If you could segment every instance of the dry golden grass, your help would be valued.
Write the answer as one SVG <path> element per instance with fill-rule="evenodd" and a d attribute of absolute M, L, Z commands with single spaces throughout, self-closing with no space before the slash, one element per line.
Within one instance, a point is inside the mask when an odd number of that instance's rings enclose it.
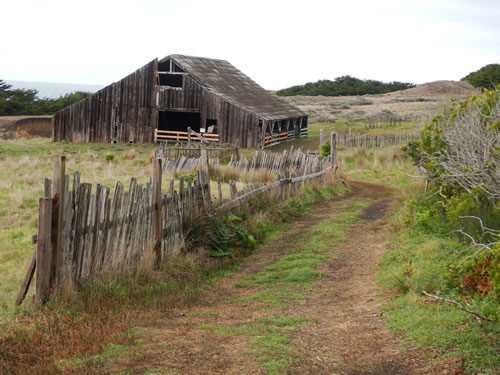
<path fill-rule="evenodd" d="M 274 181 L 275 177 L 269 170 L 265 169 L 255 169 L 242 171 L 242 170 L 236 167 L 227 165 L 210 165 L 210 172 L 211 178 L 215 179 L 220 178 L 221 182 L 228 182 L 229 180 L 236 181 L 241 181 L 245 183 L 269 183 Z"/>
<path fill-rule="evenodd" d="M 467 98 L 478 91 L 466 82 L 448 81 L 437 81 L 419 85 L 414 88 L 379 95 L 347 96 L 330 97 L 322 96 L 301 96 L 283 97 L 289 102 L 309 113 L 309 123 L 320 122 L 329 122 L 344 118 L 345 119 L 357 120 L 384 111 L 390 111 L 395 114 L 412 116 L 431 113 L 441 110 L 443 105 L 448 104 L 453 97 L 459 100 Z"/>
<path fill-rule="evenodd" d="M 38 201 L 44 194 L 44 177 L 52 178 L 54 155 L 63 154 L 67 156 L 66 170 L 69 175 L 76 171 L 81 172 L 81 182 L 98 183 L 113 189 L 115 180 L 120 180 L 127 187 L 132 175 L 142 183 L 148 182 L 151 175 L 151 154 L 156 145 L 135 145 L 132 149 L 128 146 L 118 145 L 90 145 L 54 143 L 46 139 L 31 139 L 29 140 L 20 140 L 0 141 L 0 169 L 1 173 L 0 186 L 0 324 L 6 321 L 8 316 L 13 310 L 13 305 L 17 292 L 28 266 L 33 249 L 30 236 L 37 232 Z M 105 156 L 108 152 L 116 155 L 113 162 L 106 161 Z M 172 178 L 167 175 L 164 179 Z"/>
<path fill-rule="evenodd" d="M 380 184 L 398 188 L 406 188 L 410 186 L 414 183 L 414 179 L 407 175 L 419 175 L 418 170 L 400 149 L 398 146 L 374 149 L 360 148 L 347 149 L 339 151 L 337 157 L 340 171 L 345 177 L 349 179 Z"/>

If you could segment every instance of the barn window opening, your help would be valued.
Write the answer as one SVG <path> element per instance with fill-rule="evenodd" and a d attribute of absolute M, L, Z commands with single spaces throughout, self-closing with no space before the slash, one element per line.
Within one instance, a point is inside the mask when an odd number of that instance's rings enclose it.
<path fill-rule="evenodd" d="M 166 60 L 166 61 L 158 63 L 158 72 L 169 72 L 184 73 L 185 71 L 180 67 L 176 64 L 170 60 Z"/>
<path fill-rule="evenodd" d="M 184 73 L 185 71 L 176 64 L 174 63 L 172 67 L 172 71 L 175 72 L 180 72 Z"/>
<path fill-rule="evenodd" d="M 159 73 L 159 81 L 161 86 L 165 86 L 178 88 L 182 88 L 183 86 L 183 75 L 181 74 L 177 74 Z"/>
<path fill-rule="evenodd" d="M 158 71 L 161 72 L 170 72 L 170 60 L 168 60 L 164 62 L 159 62 L 158 65 Z"/>
<path fill-rule="evenodd" d="M 187 132 L 187 128 L 189 127 L 196 132 L 200 132 L 201 116 L 200 112 L 186 112 L 164 111 L 159 111 L 158 120 L 158 130 L 163 130 L 183 132 Z"/>

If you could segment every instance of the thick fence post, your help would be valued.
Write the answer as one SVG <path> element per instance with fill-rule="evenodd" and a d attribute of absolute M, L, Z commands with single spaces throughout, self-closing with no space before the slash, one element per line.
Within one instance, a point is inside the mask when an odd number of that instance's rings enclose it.
<path fill-rule="evenodd" d="M 191 127 L 189 127 L 187 128 L 188 138 L 188 147 L 191 147 Z"/>
<path fill-rule="evenodd" d="M 62 245 L 63 211 L 64 213 L 65 170 L 66 156 L 55 156 L 54 161 L 53 192 L 54 196 L 55 210 L 53 213 L 54 217 L 52 231 L 52 261 L 51 286 L 61 281 L 60 277 L 62 266 L 62 258 L 63 252 Z"/>
<path fill-rule="evenodd" d="M 154 237 L 154 250 L 156 258 L 155 261 L 155 265 L 158 269 L 161 263 L 161 196 L 162 172 L 161 159 L 153 159 L 153 181 L 154 185 L 153 200 L 153 215 Z"/>
<path fill-rule="evenodd" d="M 44 183 L 44 196 L 45 198 L 49 198 L 52 197 L 51 194 L 51 183 L 52 183 L 50 179 L 49 178 L 45 178 Z"/>
<path fill-rule="evenodd" d="M 50 198 L 41 198 L 39 202 L 39 212 L 38 235 L 38 239 L 36 255 L 36 273 L 35 302 L 40 303 L 44 303 L 47 299 L 49 295 L 51 286 L 51 278 L 52 248 L 51 232 L 52 228 L 52 204 L 53 200 Z"/>
<path fill-rule="evenodd" d="M 209 162 L 208 158 L 207 151 L 206 149 L 201 149 L 201 154 L 202 170 L 206 175 L 209 180 Z"/>
<path fill-rule="evenodd" d="M 330 154 L 332 158 L 332 164 L 333 166 L 337 165 L 336 151 L 337 151 L 336 143 L 337 139 L 337 133 L 335 132 L 331 132 L 330 137 Z"/>

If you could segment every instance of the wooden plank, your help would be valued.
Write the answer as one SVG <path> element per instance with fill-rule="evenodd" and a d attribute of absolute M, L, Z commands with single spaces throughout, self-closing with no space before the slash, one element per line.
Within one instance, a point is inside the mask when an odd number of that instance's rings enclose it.
<path fill-rule="evenodd" d="M 22 284 L 15 302 L 15 306 L 17 306 L 21 304 L 25 298 L 28 292 L 31 282 L 33 278 L 36 266 L 37 247 L 35 247 L 33 253 L 31 261 L 24 279 Z"/>
<path fill-rule="evenodd" d="M 155 265 L 156 269 L 160 267 L 162 259 L 161 258 L 161 251 L 160 247 L 161 235 L 161 192 L 162 174 L 161 159 L 153 159 L 153 191 L 154 189 L 153 198 L 153 217 L 154 239 Z"/>
<path fill-rule="evenodd" d="M 54 174 L 53 178 L 54 196 L 57 200 L 57 212 L 54 213 L 57 223 L 52 229 L 53 247 L 52 253 L 53 257 L 52 262 L 52 277 L 51 284 L 59 282 L 59 278 L 61 271 L 63 251 L 62 246 L 62 236 L 64 206 L 65 168 L 66 160 L 66 156 L 56 156 L 54 159 Z"/>
<path fill-rule="evenodd" d="M 44 197 L 47 198 L 52 197 L 51 192 L 51 180 L 49 178 L 45 178 L 44 183 Z"/>
<path fill-rule="evenodd" d="M 50 198 L 41 198 L 39 201 L 39 214 L 38 235 L 38 239 L 36 257 L 37 272 L 36 275 L 36 284 L 35 301 L 38 303 L 44 303 L 48 299 L 50 292 L 51 269 L 52 261 L 52 246 L 51 235 L 53 200 Z"/>

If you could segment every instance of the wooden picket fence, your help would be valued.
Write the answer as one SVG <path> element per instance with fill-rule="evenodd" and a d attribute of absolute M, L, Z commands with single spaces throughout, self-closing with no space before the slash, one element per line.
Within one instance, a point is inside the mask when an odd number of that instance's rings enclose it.
<path fill-rule="evenodd" d="M 160 152 L 167 158 L 178 158 L 182 157 L 193 158 L 197 158 L 201 157 L 201 150 L 204 149 L 207 151 L 209 158 L 222 157 L 232 155 L 238 155 L 238 148 L 234 146 L 229 147 L 227 146 L 220 146 L 216 144 L 211 144 L 207 147 L 202 147 L 198 144 L 190 147 L 179 147 L 179 145 L 169 146 L 164 143 L 163 146 L 156 153 Z"/>
<path fill-rule="evenodd" d="M 362 135 L 358 133 L 354 134 L 345 134 L 341 133 L 337 135 L 337 145 L 345 147 L 365 147 L 370 148 L 381 147 L 385 147 L 397 145 L 404 145 L 418 136 L 414 135 L 400 135 L 396 136 L 380 135 Z"/>
<path fill-rule="evenodd" d="M 172 172 L 189 172 L 195 169 L 199 169 L 201 166 L 201 157 L 198 158 L 194 157 L 184 157 L 172 158 L 166 157 L 161 153 L 157 153 L 156 156 L 157 158 L 162 159 L 162 170 L 167 173 Z M 210 165 L 219 165 L 220 161 L 219 158 L 213 158 L 209 160 Z"/>
<path fill-rule="evenodd" d="M 302 176 L 319 172 L 324 170 L 333 165 L 337 164 L 336 158 L 337 144 L 338 136 L 336 132 L 330 132 L 330 155 L 324 158 L 317 154 L 303 152 L 301 148 L 294 152 L 293 144 L 289 150 L 285 150 L 281 153 L 274 153 L 261 151 L 257 151 L 249 161 L 246 157 L 237 158 L 232 156 L 229 165 L 245 170 L 260 169 L 266 169 L 273 173 L 283 174 L 287 173 L 291 176 Z M 322 143 L 326 141 L 322 133 Z"/>
<path fill-rule="evenodd" d="M 274 153 L 261 151 L 257 151 L 249 161 L 246 157 L 236 158 L 231 158 L 229 165 L 236 167 L 243 170 L 262 169 L 266 169 L 273 173 L 281 174 L 288 172 L 295 176 L 300 176 L 317 172 L 324 170 L 328 166 L 332 165 L 332 156 L 323 158 L 318 155 L 310 154 L 304 152 L 299 148 L 295 153 L 292 146 L 289 150 L 285 150 L 281 153 Z"/>
<path fill-rule="evenodd" d="M 18 304 L 24 299 L 36 265 L 37 273 L 35 296 L 37 301 L 43 302 L 47 297 L 51 289 L 57 285 L 69 282 L 77 284 L 103 272 L 119 270 L 134 270 L 149 249 L 154 249 L 154 263 L 158 266 L 183 247 L 183 227 L 191 218 L 194 213 L 210 208 L 210 188 L 207 175 L 199 170 L 195 179 L 180 179 L 178 191 L 174 190 L 173 180 L 169 191 L 163 193 L 161 189 L 161 162 L 155 158 L 153 166 L 153 176 L 148 183 L 143 184 L 137 183 L 137 179 L 132 178 L 127 192 L 121 182 L 115 182 L 112 200 L 109 188 L 80 182 L 80 172 L 74 172 L 70 188 L 70 177 L 64 174 L 65 157 L 59 157 L 55 164 L 54 182 L 45 179 L 45 198 L 40 199 L 36 257 L 36 261 L 30 268 L 18 298 Z M 51 184 L 55 188 L 51 194 Z"/>
<path fill-rule="evenodd" d="M 238 193 L 235 182 L 229 181 L 231 200 L 223 200 L 221 182 L 218 180 L 218 199 L 212 199 L 208 171 L 208 157 L 205 149 L 201 158 L 201 171 L 196 171 L 196 177 L 171 181 L 168 191 L 162 191 L 162 159 L 153 159 L 153 174 L 148 183 L 140 184 L 132 177 L 127 191 L 121 182 L 116 182 L 113 190 L 102 186 L 82 183 L 79 171 L 74 173 L 71 180 L 65 173 L 65 156 L 55 157 L 54 180 L 45 179 L 45 197 L 39 200 L 38 232 L 33 257 L 15 304 L 21 304 L 27 293 L 36 268 L 35 301 L 42 303 L 47 300 L 52 290 L 67 283 L 78 285 L 106 272 L 117 271 L 134 271 L 149 255 L 155 267 L 159 267 L 171 257 L 179 253 L 184 246 L 184 234 L 193 216 L 204 211 L 220 212 L 234 208 L 264 194 L 273 194 L 277 201 L 286 199 L 307 182 L 323 178 L 327 169 L 335 169 L 334 159 L 329 159 L 330 163 L 305 158 L 300 152 L 298 159 L 306 160 L 305 166 L 298 168 L 304 171 L 303 175 L 291 178 L 280 177 L 271 184 L 248 184 Z M 298 158 L 284 153 L 280 163 L 290 163 Z M 279 173 L 283 168 L 274 168 L 274 163 L 266 162 Z"/>

